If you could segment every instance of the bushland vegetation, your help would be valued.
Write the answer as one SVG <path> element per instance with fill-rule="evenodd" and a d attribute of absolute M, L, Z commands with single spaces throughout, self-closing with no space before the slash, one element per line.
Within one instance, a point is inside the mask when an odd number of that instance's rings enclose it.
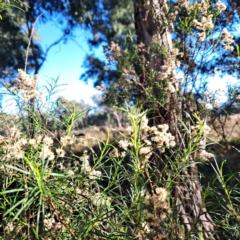
<path fill-rule="evenodd" d="M 44 86 L 38 86 L 39 76 L 28 74 L 26 69 L 18 69 L 15 81 L 4 81 L 1 87 L 17 101 L 18 111 L 14 114 L 1 113 L 0 160 L 0 238 L 5 239 L 184 239 L 231 239 L 240 237 L 239 180 L 239 168 L 224 151 L 233 151 L 238 156 L 238 136 L 234 135 L 238 125 L 239 91 L 236 85 L 212 90 L 208 88 L 209 74 L 213 75 L 211 61 L 218 55 L 218 67 L 236 74 L 236 66 L 239 66 L 239 47 L 230 31 L 234 17 L 238 19 L 239 9 L 233 3 L 225 14 L 226 6 L 223 2 L 204 1 L 191 3 L 181 0 L 176 2 L 158 1 L 145 2 L 133 0 L 135 35 L 128 33 L 121 44 L 112 42 L 103 48 L 110 68 L 118 76 L 114 81 L 104 86 L 99 83 L 98 88 L 103 93 L 102 110 L 93 114 L 84 103 L 70 102 L 63 98 L 55 100 L 52 98 L 58 87 L 58 79 L 53 79 Z M 6 1 L 2 1 L 0 6 L 9 7 Z M 219 21 L 224 22 L 224 29 L 219 28 Z M 230 161 L 225 161 L 222 157 L 227 157 Z"/>

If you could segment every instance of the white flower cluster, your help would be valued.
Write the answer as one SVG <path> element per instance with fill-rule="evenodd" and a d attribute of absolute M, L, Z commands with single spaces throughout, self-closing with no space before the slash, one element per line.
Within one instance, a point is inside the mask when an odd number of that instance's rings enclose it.
<path fill-rule="evenodd" d="M 96 180 L 94 179 L 98 179 L 100 178 L 102 173 L 101 172 L 96 170 L 92 170 L 92 169 L 89 163 L 89 155 L 88 157 L 87 152 L 84 152 L 83 156 L 79 159 L 82 161 L 81 170 L 83 172 L 87 173 L 89 178 L 89 179 Z"/>
<path fill-rule="evenodd" d="M 190 5 L 188 1 L 189 0 L 177 0 L 177 8 L 176 6 L 175 10 L 179 10 L 178 11 L 183 8 L 187 11 L 188 14 L 191 14 L 196 12 L 196 10 L 200 13 L 206 15 L 207 15 L 209 7 L 209 5 L 208 1 L 203 0 L 199 3 L 200 2 L 194 2 L 194 4 Z"/>
<path fill-rule="evenodd" d="M 25 145 L 27 144 L 27 140 L 25 138 L 21 138 L 21 133 L 18 128 L 14 126 L 9 129 L 8 136 L 1 136 L 0 134 L 0 142 L 2 146 L 1 146 L 4 152 L 3 160 L 15 159 L 19 159 L 23 158 L 24 154 Z"/>
<path fill-rule="evenodd" d="M 66 229 L 64 225 L 60 222 L 55 220 L 56 219 L 55 214 L 51 214 L 49 213 L 45 215 L 44 222 L 44 227 L 48 230 L 50 230 L 54 232 L 55 231 L 64 231 L 62 232 L 66 231 Z M 65 219 L 67 220 L 68 223 L 69 221 L 69 219 Z"/>
<path fill-rule="evenodd" d="M 215 156 L 213 154 L 208 152 L 205 150 L 206 138 L 209 133 L 210 133 L 211 129 L 205 122 L 203 125 L 198 124 L 195 126 L 191 126 L 191 141 L 193 142 L 197 141 L 198 143 L 198 151 L 195 153 L 198 155 L 196 155 L 201 161 L 205 161 Z M 198 135 L 201 134 L 201 136 Z"/>
<path fill-rule="evenodd" d="M 22 135 L 20 131 L 19 131 L 17 127 L 11 127 L 13 128 L 9 128 L 9 131 L 8 136 L 1 136 L 0 134 L 0 143 L 3 150 L 4 151 L 4 155 L 3 160 L 23 159 L 22 158 L 28 153 L 25 151 L 29 151 L 28 147 L 30 146 L 31 147 L 33 151 L 37 151 L 38 153 L 39 159 L 46 159 L 53 160 L 56 156 L 59 157 L 63 157 L 65 156 L 65 152 L 66 151 L 61 148 L 59 148 L 55 149 L 56 153 L 55 155 L 53 147 L 54 148 L 53 144 L 54 142 L 52 138 L 48 136 L 38 135 L 34 137 L 36 138 L 29 139 L 24 136 L 20 136 Z M 66 146 L 70 145 L 74 143 L 76 138 L 73 136 L 65 136 L 67 137 L 62 137 L 60 142 L 64 145 L 61 146 Z"/>
<path fill-rule="evenodd" d="M 96 206 L 100 207 L 101 206 L 107 205 L 107 204 L 110 200 L 110 198 L 108 198 L 104 197 L 101 193 L 97 193 L 93 196 L 92 201 L 92 203 Z"/>
<path fill-rule="evenodd" d="M 188 0 L 177 0 L 178 7 L 183 8 L 184 8 L 188 9 L 189 7 L 189 5 Z"/>
<path fill-rule="evenodd" d="M 99 192 L 92 192 L 93 189 L 90 190 L 90 188 L 89 184 L 85 183 L 82 189 L 78 188 L 76 190 L 77 198 L 76 203 L 87 201 L 91 200 L 92 204 L 99 207 L 106 205 L 111 199 L 109 197 L 105 197 L 104 195 Z"/>
<path fill-rule="evenodd" d="M 103 49 L 104 53 L 108 60 L 109 65 L 110 64 L 116 60 L 117 60 L 117 58 L 121 56 L 121 50 L 120 46 L 116 43 L 115 44 L 112 40 L 110 46 L 103 46 Z"/>
<path fill-rule="evenodd" d="M 220 107 L 222 102 L 223 102 L 225 94 L 226 94 L 225 90 L 222 88 L 218 88 L 217 90 L 213 91 L 214 90 L 209 90 L 203 93 L 204 98 L 203 107 L 207 110 L 211 110 L 215 107 Z"/>
<path fill-rule="evenodd" d="M 206 31 L 213 28 L 214 25 L 213 24 L 212 19 L 213 15 L 208 15 L 207 17 L 203 16 L 201 19 L 201 21 L 199 21 L 196 19 L 194 19 L 193 24 L 193 26 L 197 29 L 201 31 L 196 35 L 199 37 L 199 41 L 202 42 L 206 39 Z"/>
<path fill-rule="evenodd" d="M 140 138 L 141 142 L 141 147 L 139 150 L 139 155 L 142 160 L 142 168 L 149 159 L 152 155 L 153 149 L 158 149 L 161 153 L 165 152 L 165 148 L 174 147 L 176 143 L 175 144 L 175 139 L 173 135 L 168 132 L 169 128 L 167 124 L 160 125 L 151 127 L 148 126 L 148 120 L 144 112 L 140 114 L 132 115 L 131 114 L 131 118 L 141 126 L 141 134 Z M 124 157 L 127 151 L 133 147 L 131 140 L 133 133 L 133 128 L 130 126 L 126 128 L 126 135 L 127 133 L 126 139 L 120 140 L 119 143 L 120 151 L 118 148 L 114 148 L 110 154 L 111 157 Z"/>
<path fill-rule="evenodd" d="M 212 29 L 214 25 L 212 20 L 214 15 L 210 14 L 209 15 L 209 10 L 210 6 L 209 1 L 203 0 L 199 3 L 200 2 L 196 2 L 190 6 L 189 5 L 188 0 L 177 0 L 178 5 L 174 11 L 177 12 L 181 10 L 183 8 L 186 10 L 189 15 L 195 15 L 197 10 L 197 12 L 200 18 L 198 19 L 194 19 L 193 21 L 193 25 L 196 29 L 200 31 L 197 35 L 199 39 L 199 42 L 203 42 L 206 38 L 206 34 L 208 30 Z M 222 2 L 218 1 L 215 6 L 219 14 L 226 9 L 226 7 Z"/>
<path fill-rule="evenodd" d="M 191 126 L 192 134 L 194 136 L 198 134 L 199 134 L 200 127 L 201 129 L 201 133 L 206 135 L 209 134 L 209 131 L 210 133 L 211 129 L 206 123 L 202 126 L 201 127 L 198 123 L 196 126 Z"/>
<path fill-rule="evenodd" d="M 42 147 L 41 151 L 39 153 L 39 158 L 42 159 L 47 159 L 52 160 L 56 157 L 55 156 L 50 147 L 50 146 L 43 144 Z"/>
<path fill-rule="evenodd" d="M 209 159 L 214 157 L 214 154 L 210 153 L 203 149 L 198 152 L 198 156 L 201 160 L 201 161 L 205 162 L 205 161 L 209 160 Z"/>
<path fill-rule="evenodd" d="M 90 199 L 90 192 L 91 192 L 89 188 L 89 183 L 86 182 L 86 184 L 85 182 L 81 188 L 77 188 L 75 189 L 77 197 L 76 203 L 82 202 L 86 200 L 86 199 Z"/>
<path fill-rule="evenodd" d="M 213 28 L 213 26 L 214 26 L 212 21 L 213 15 L 209 15 L 206 17 L 204 16 L 202 17 L 200 23 L 199 21 L 195 19 L 193 22 L 194 27 L 199 30 L 204 31 L 208 30 L 209 29 Z"/>
<path fill-rule="evenodd" d="M 149 212 L 148 210 L 144 210 L 144 214 L 146 219 L 146 221 L 149 227 L 155 227 L 159 226 L 159 224 L 165 220 L 167 216 L 166 213 L 170 213 L 172 211 L 171 210 L 167 201 L 167 197 L 168 193 L 166 189 L 161 187 L 157 187 L 155 190 L 156 194 L 151 194 L 153 195 L 147 194 L 145 197 L 145 204 L 150 206 L 150 207 L 156 211 L 157 215 L 154 214 Z"/>
<path fill-rule="evenodd" d="M 73 136 L 67 136 L 61 137 L 60 142 L 63 147 L 70 145 L 71 145 L 76 142 L 76 138 L 73 134 Z"/>
<path fill-rule="evenodd" d="M 10 84 L 13 85 L 8 89 L 12 92 L 22 93 L 22 98 L 27 101 L 30 100 L 34 99 L 39 98 L 40 101 L 43 101 L 42 94 L 36 90 L 38 81 L 38 75 L 35 75 L 33 79 L 26 73 L 23 70 L 19 69 L 18 70 L 18 78 Z"/>
<path fill-rule="evenodd" d="M 198 19 L 194 19 L 193 21 L 193 25 L 196 29 L 200 31 L 197 35 L 199 39 L 199 42 L 203 42 L 206 38 L 206 31 L 212 29 L 214 25 L 212 20 L 213 16 L 213 15 L 209 13 L 210 6 L 209 1 L 205 0 L 200 1 L 202 2 L 195 1 L 194 4 L 189 5 L 189 4 L 188 0 L 177 0 L 177 4 L 178 5 L 173 8 L 173 12 L 169 15 L 170 19 L 176 20 L 177 14 L 183 9 L 185 9 L 189 15 L 190 16 L 196 16 L 196 11 L 200 18 Z M 226 9 L 226 6 L 220 1 L 218 1 L 215 6 L 219 14 Z"/>
<path fill-rule="evenodd" d="M 18 159 L 22 159 L 24 155 L 24 149 L 25 143 L 23 141 L 19 140 L 17 140 L 17 141 L 11 144 L 10 142 L 3 146 L 2 147 L 5 153 L 4 157 L 2 158 L 3 160 Z"/>
<path fill-rule="evenodd" d="M 225 29 L 227 28 L 223 29 L 222 34 L 223 42 L 224 42 L 223 46 L 225 50 L 233 51 L 234 49 L 234 47 L 230 45 L 233 43 L 234 43 L 234 41 L 233 37 L 227 29 Z"/>
<path fill-rule="evenodd" d="M 177 83 L 179 83 L 179 79 L 176 74 L 176 65 L 178 65 L 181 63 L 175 59 L 178 55 L 182 56 L 183 54 L 184 53 L 179 53 L 179 50 L 174 48 L 171 52 L 171 57 L 167 57 L 164 62 L 164 63 L 160 68 L 160 72 L 159 70 L 156 74 L 157 76 L 157 80 L 161 81 L 166 80 L 168 81 L 168 85 L 166 89 L 165 90 L 171 93 L 178 91 L 178 87 Z"/>
<path fill-rule="evenodd" d="M 218 1 L 215 6 L 215 7 L 218 11 L 220 13 L 225 10 L 226 10 L 226 4 L 225 6 L 222 2 Z"/>
<path fill-rule="evenodd" d="M 209 14 L 208 13 L 209 5 L 208 1 L 202 0 L 200 3 L 196 2 L 193 4 L 192 9 L 196 9 L 201 13 L 205 15 Z"/>

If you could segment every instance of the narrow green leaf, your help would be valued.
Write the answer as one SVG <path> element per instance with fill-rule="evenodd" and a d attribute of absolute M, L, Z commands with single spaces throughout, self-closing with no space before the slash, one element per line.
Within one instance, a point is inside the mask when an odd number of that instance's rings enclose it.
<path fill-rule="evenodd" d="M 17 167 L 6 164 L 5 166 L 4 164 L 4 166 L 12 169 L 27 175 L 30 175 L 30 173 L 21 169 Z"/>
<path fill-rule="evenodd" d="M 25 189 L 21 188 L 17 189 L 14 189 L 8 190 L 1 192 L 0 193 L 1 194 L 6 194 L 16 192 L 25 191 Z"/>
<path fill-rule="evenodd" d="M 22 206 L 14 217 L 12 221 L 15 221 L 18 217 L 23 211 L 28 209 L 30 205 L 34 202 L 35 198 L 33 197 L 28 200 L 30 201 L 25 202 L 27 203 L 22 205 L 24 206 Z M 23 200 L 25 200 L 24 198 Z"/>
<path fill-rule="evenodd" d="M 5 212 L 3 216 L 5 216 L 9 214 L 11 211 L 12 213 L 12 209 L 13 210 L 19 205 L 25 201 L 25 199 L 23 199 L 21 200 L 14 205 L 8 210 Z"/>

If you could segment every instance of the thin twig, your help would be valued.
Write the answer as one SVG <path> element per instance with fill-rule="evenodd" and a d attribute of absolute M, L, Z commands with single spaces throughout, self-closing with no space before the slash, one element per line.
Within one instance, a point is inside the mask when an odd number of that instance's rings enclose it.
<path fill-rule="evenodd" d="M 55 215 L 62 225 L 68 230 L 72 237 L 72 239 L 76 240 L 78 239 L 75 235 L 74 233 L 65 220 L 62 216 L 60 212 L 57 209 L 57 208 L 50 198 L 47 198 L 47 200 L 53 210 L 55 214 Z"/>
<path fill-rule="evenodd" d="M 24 69 L 25 73 L 27 69 L 27 64 L 29 52 L 30 47 L 32 38 L 33 36 L 34 31 L 35 27 L 36 24 L 38 20 L 42 15 L 41 13 L 36 19 L 32 27 L 31 33 L 28 43 L 26 54 L 25 65 Z"/>

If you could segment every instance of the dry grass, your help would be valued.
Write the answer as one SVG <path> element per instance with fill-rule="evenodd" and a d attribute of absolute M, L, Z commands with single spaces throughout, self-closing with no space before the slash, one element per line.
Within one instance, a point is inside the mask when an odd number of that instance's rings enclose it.
<path fill-rule="evenodd" d="M 218 161 L 227 160 L 228 164 L 233 171 L 237 171 L 240 167 L 239 159 L 240 157 L 240 140 L 240 114 L 229 116 L 224 116 L 217 118 L 211 122 L 211 133 L 210 131 L 208 142 L 215 142 L 215 144 L 211 144 L 208 148 L 208 151 L 214 153 Z M 124 133 L 125 129 L 123 128 L 115 128 L 99 127 L 93 126 L 95 127 L 86 128 L 79 131 L 74 131 L 71 133 L 77 136 L 77 143 L 72 146 L 71 150 L 74 154 L 78 155 L 82 155 L 83 151 L 89 149 L 89 147 L 93 148 L 96 153 L 100 152 L 99 144 L 106 142 L 109 131 L 109 142 L 113 142 L 115 139 L 119 139 L 122 135 L 119 133 Z"/>
<path fill-rule="evenodd" d="M 71 133 L 77 137 L 77 139 L 76 143 L 72 146 L 71 150 L 74 154 L 78 155 L 82 155 L 83 151 L 89 149 L 89 147 L 94 149 L 97 154 L 100 150 L 98 145 L 104 143 L 107 141 L 108 135 L 109 133 L 109 141 L 110 143 L 114 141 L 115 139 L 119 139 L 121 137 L 121 133 L 122 133 L 126 132 L 124 128 L 116 128 L 98 127 L 94 126 L 94 127 L 82 129 L 81 131 L 74 131 Z"/>
<path fill-rule="evenodd" d="M 240 147 L 240 114 L 229 116 L 222 116 L 211 121 L 209 121 L 209 125 L 211 126 L 211 130 L 208 136 L 208 142 L 213 142 L 217 143 L 208 148 L 215 153 L 217 153 L 218 157 L 224 158 L 229 151 L 230 155 L 235 158 L 240 154 L 230 145 L 234 145 L 236 148 Z M 120 139 L 122 133 L 124 134 L 125 130 L 124 128 L 100 127 L 92 126 L 94 127 L 85 128 L 81 130 L 74 131 L 71 133 L 77 137 L 77 143 L 73 146 L 71 150 L 76 154 L 81 154 L 85 150 L 90 148 L 88 147 L 97 148 L 100 142 L 106 142 L 108 134 L 109 132 L 109 142 L 113 142 L 116 139 Z M 220 146 L 218 143 L 224 144 Z"/>
<path fill-rule="evenodd" d="M 223 141 L 225 142 L 234 141 L 240 138 L 240 114 L 235 114 L 237 115 L 226 116 L 222 116 L 210 121 L 209 122 L 209 126 L 210 124 L 212 130 L 211 131 L 209 135 L 210 138 L 217 142 Z"/>

